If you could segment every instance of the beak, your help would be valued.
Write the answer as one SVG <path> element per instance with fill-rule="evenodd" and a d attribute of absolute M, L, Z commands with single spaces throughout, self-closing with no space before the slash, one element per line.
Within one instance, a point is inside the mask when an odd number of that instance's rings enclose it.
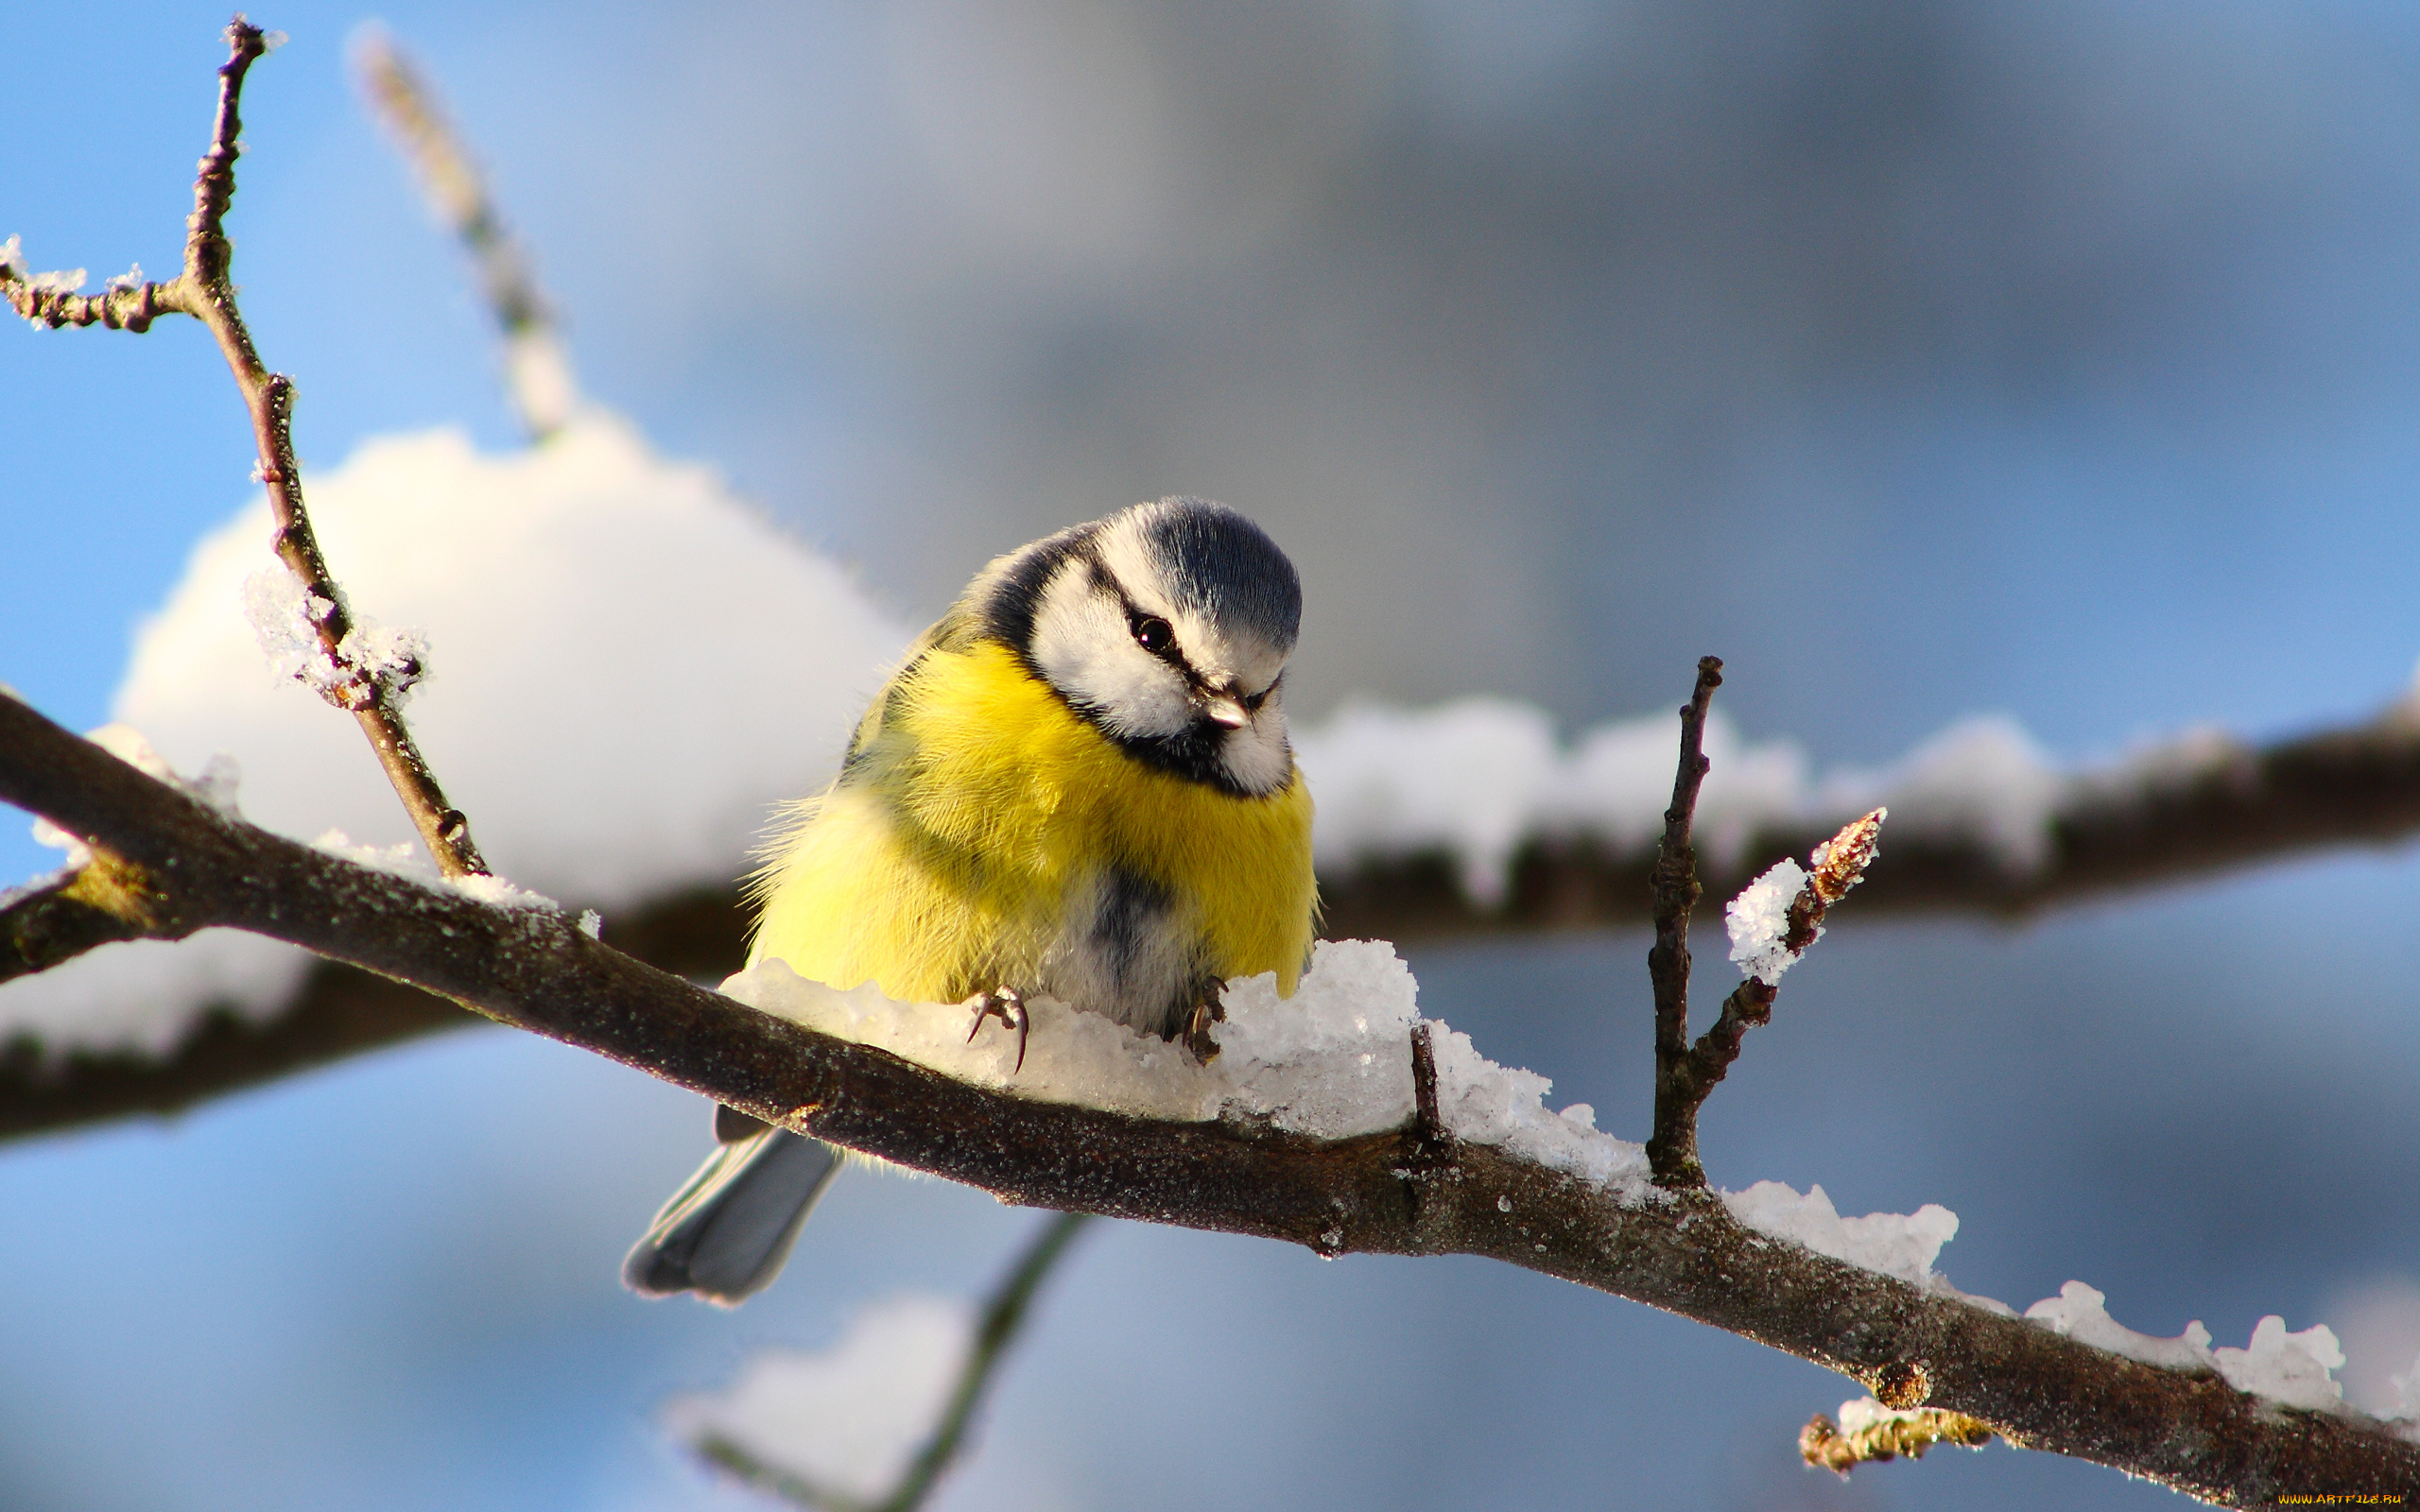
<path fill-rule="evenodd" d="M 1202 699 L 1202 712 L 1212 722 L 1229 729 L 1240 728 L 1250 721 L 1250 713 L 1238 698 L 1227 695 L 1213 695 Z"/>

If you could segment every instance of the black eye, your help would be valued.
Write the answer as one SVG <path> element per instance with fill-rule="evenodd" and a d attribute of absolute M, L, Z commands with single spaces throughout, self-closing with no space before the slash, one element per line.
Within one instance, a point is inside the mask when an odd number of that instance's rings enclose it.
<path fill-rule="evenodd" d="M 1134 640 L 1145 649 L 1155 654 L 1167 649 L 1173 642 L 1173 629 L 1167 620 L 1154 616 L 1142 616 L 1132 620 L 1130 627 Z"/>

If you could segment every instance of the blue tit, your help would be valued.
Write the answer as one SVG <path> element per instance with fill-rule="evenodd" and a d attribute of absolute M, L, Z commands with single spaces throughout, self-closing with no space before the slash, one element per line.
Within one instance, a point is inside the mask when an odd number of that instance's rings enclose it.
<path fill-rule="evenodd" d="M 845 988 L 870 982 L 896 1001 L 971 1004 L 973 1031 L 996 1015 L 1023 1037 L 1025 998 L 1044 995 L 1208 1055 L 1223 981 L 1269 971 L 1289 996 L 1309 956 L 1318 904 L 1311 858 L 1311 802 L 1288 744 L 1281 682 L 1299 630 L 1300 585 L 1291 562 L 1261 529 L 1222 504 L 1169 497 L 1063 531 L 992 561 L 917 644 L 862 718 L 834 785 L 791 812 L 752 886 L 758 907 L 750 963 L 778 958 L 804 977 Z M 769 1284 L 840 1160 L 832 1148 L 723 1108 L 716 1125 L 722 1145 L 661 1214 L 625 1263 L 625 1281 L 648 1296 L 691 1291 L 728 1306 Z"/>

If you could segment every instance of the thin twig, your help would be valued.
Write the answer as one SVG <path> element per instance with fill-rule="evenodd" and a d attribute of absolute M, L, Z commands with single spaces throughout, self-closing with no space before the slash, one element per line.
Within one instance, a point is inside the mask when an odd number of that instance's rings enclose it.
<path fill-rule="evenodd" d="M 1679 1112 L 1684 1092 L 1676 1078 L 1687 1055 L 1688 920 L 1701 894 L 1690 832 L 1700 786 L 1710 764 L 1702 751 L 1703 727 L 1713 693 L 1721 682 L 1720 659 L 1701 658 L 1691 701 L 1681 710 L 1681 737 L 1672 804 L 1666 813 L 1666 827 L 1651 882 L 1656 937 L 1648 959 L 1653 993 L 1656 1072 L 1653 1132 L 1647 1145 L 1656 1181 L 1665 1186 L 1702 1186 L 1704 1178 L 1695 1154 L 1693 1125 Z"/>
<path fill-rule="evenodd" d="M 0 893 L 0 983 L 46 971 L 102 944 L 157 936 L 157 921 L 124 898 L 100 898 L 100 891 L 122 889 L 129 881 L 97 858 L 64 873 Z"/>
<path fill-rule="evenodd" d="M 2420 1445 L 2353 1413 L 2297 1413 L 2235 1390 L 2214 1374 L 2169 1370 L 2117 1356 L 1936 1288 L 1919 1287 L 1754 1231 L 1700 1194 L 1645 1202 L 1493 1143 L 1460 1143 L 1454 1180 L 1434 1184 L 1415 1215 L 1399 1175 L 1413 1156 L 1411 1128 L 1329 1141 L 1221 1122 L 1160 1122 L 982 1088 L 745 1006 L 632 960 L 544 908 L 503 908 L 356 865 L 225 816 L 0 695 L 0 799 L 30 810 L 147 878 L 180 919 L 278 937 L 452 998 L 509 1023 L 603 1055 L 796 1131 L 981 1188 L 1012 1202 L 1273 1238 L 1331 1253 L 1476 1254 L 1595 1287 L 1716 1326 L 1843 1372 L 1894 1401 L 1964 1412 L 2028 1447 L 2103 1463 L 2230 1506 L 2266 1505 L 2284 1492 L 2408 1493 L 2420 1486 Z M 1901 1388 L 1921 1378 L 1925 1401 Z"/>
<path fill-rule="evenodd" d="M 916 1512 L 929 1498 L 942 1474 L 962 1452 L 969 1424 L 1008 1350 L 1024 1325 L 1032 1297 L 1091 1218 L 1088 1214 L 1063 1212 L 1050 1215 L 1006 1272 L 985 1303 L 971 1347 L 943 1410 L 933 1430 L 887 1494 L 860 1498 L 822 1484 L 792 1469 L 770 1464 L 724 1435 L 708 1435 L 693 1447 L 702 1458 L 754 1487 L 814 1512 Z"/>
<path fill-rule="evenodd" d="M 1049 1217 L 988 1301 L 978 1326 L 976 1343 L 935 1434 L 919 1452 L 895 1491 L 879 1504 L 879 1512 L 912 1512 L 926 1501 L 940 1477 L 959 1452 L 969 1422 L 1006 1351 L 1021 1329 L 1033 1296 L 1092 1215 L 1064 1211 Z"/>
<path fill-rule="evenodd" d="M 530 439 L 542 441 L 563 426 L 579 404 L 577 385 L 558 333 L 550 303 L 543 295 L 524 244 L 510 233 L 475 162 L 424 71 L 384 29 L 372 25 L 359 32 L 354 51 L 356 77 L 365 97 L 414 169 L 430 207 L 471 254 L 486 301 L 504 336 L 508 394 Z"/>
<path fill-rule="evenodd" d="M 157 314 L 182 313 L 202 321 L 215 337 L 242 392 L 251 420 L 263 481 L 277 526 L 271 544 L 302 588 L 320 646 L 338 674 L 319 689 L 329 701 L 354 715 L 440 869 L 449 876 L 480 875 L 486 869 L 462 814 L 450 806 L 395 705 L 398 674 L 371 672 L 347 642 L 355 626 L 344 594 L 330 572 L 306 512 L 291 435 L 294 384 L 263 365 L 238 309 L 224 220 L 235 191 L 234 163 L 240 152 L 240 94 L 249 67 L 268 50 L 268 35 L 239 15 L 225 31 L 231 58 L 219 70 L 220 86 L 211 145 L 199 163 L 182 270 L 176 279 L 84 296 L 51 287 L 0 264 L 0 288 L 20 317 L 54 327 L 69 324 L 144 332 Z"/>
<path fill-rule="evenodd" d="M 1705 1179 L 1696 1155 L 1697 1120 L 1703 1105 L 1737 1057 L 1747 1030 L 1768 1023 L 1777 989 L 1773 984 L 1753 973 L 1726 997 L 1715 1024 L 1682 1055 L 1659 1058 L 1656 1140 L 1684 1157 L 1668 1180 L 1659 1166 L 1658 1180 L 1668 1187 L 1700 1187 Z M 1852 821 L 1810 854 L 1812 868 L 1786 909 L 1782 936 L 1773 944 L 1783 955 L 1772 971 L 1775 978 L 1821 936 L 1829 909 L 1863 880 L 1867 868 L 1877 854 L 1876 835 L 1888 811 L 1878 809 Z M 1658 1144 L 1649 1143 L 1651 1157 Z"/>

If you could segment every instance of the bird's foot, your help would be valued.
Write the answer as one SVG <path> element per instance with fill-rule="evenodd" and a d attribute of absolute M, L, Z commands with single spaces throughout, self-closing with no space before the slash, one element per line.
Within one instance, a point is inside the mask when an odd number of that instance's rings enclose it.
<path fill-rule="evenodd" d="M 1183 1043 L 1200 1064 L 1205 1065 L 1220 1054 L 1220 1047 L 1210 1033 L 1210 1025 L 1225 1020 L 1222 1005 L 1216 996 L 1192 1009 L 1181 1036 Z"/>
<path fill-rule="evenodd" d="M 1018 1051 L 1015 1069 L 1021 1072 L 1030 1022 L 1021 992 L 1013 987 L 1003 986 L 978 995 L 976 1000 L 967 1041 L 972 1042 L 988 1018 L 997 1018 L 1007 1026 L 1016 1030 L 1018 1037 Z"/>

